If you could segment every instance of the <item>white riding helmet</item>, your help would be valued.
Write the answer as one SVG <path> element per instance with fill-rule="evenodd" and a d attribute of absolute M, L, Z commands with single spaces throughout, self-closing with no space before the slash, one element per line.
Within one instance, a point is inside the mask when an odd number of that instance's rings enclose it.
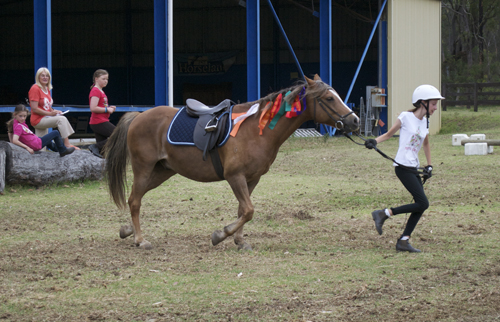
<path fill-rule="evenodd" d="M 441 100 L 446 98 L 442 97 L 438 89 L 434 86 L 425 84 L 426 85 L 421 85 L 416 88 L 413 93 L 412 98 L 412 103 L 414 104 L 418 102 L 420 100 L 425 100 L 423 101 L 434 99 Z"/>

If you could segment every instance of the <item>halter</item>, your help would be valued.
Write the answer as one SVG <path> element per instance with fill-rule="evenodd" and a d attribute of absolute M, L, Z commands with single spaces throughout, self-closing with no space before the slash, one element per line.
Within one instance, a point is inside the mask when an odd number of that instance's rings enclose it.
<path fill-rule="evenodd" d="M 344 125 L 343 121 L 350 115 L 354 113 L 355 112 L 351 111 L 345 115 L 341 115 L 333 109 L 326 105 L 321 98 L 317 97 L 314 102 L 314 115 L 313 119 L 316 120 L 316 103 L 317 101 L 319 105 L 328 116 L 328 117 L 334 121 L 335 121 L 335 126 L 338 130 L 342 130 L 344 127 Z M 334 113 L 335 114 L 340 118 L 337 120 L 329 113 L 329 111 Z"/>

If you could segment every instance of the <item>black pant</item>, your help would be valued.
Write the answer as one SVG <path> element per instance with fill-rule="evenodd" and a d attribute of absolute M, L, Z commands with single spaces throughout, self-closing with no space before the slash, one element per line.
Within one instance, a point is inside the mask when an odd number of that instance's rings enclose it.
<path fill-rule="evenodd" d="M 393 215 L 404 213 L 411 213 L 405 229 L 402 236 L 410 236 L 416 226 L 424 211 L 429 207 L 429 203 L 423 188 L 423 184 L 419 175 L 411 171 L 398 166 L 396 166 L 394 171 L 404 186 L 414 198 L 414 203 L 401 206 L 395 208 L 391 208 Z"/>
<path fill-rule="evenodd" d="M 105 123 L 95 124 L 90 124 L 90 127 L 94 133 L 96 138 L 96 144 L 100 151 L 102 151 L 102 149 L 106 143 L 108 138 L 110 137 L 115 127 L 111 122 L 103 122 Z"/>

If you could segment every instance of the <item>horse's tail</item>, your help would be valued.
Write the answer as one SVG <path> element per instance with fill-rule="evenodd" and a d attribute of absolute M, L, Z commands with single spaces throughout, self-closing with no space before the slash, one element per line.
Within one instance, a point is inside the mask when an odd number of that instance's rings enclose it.
<path fill-rule="evenodd" d="M 104 176 L 107 182 L 109 192 L 115 204 L 120 208 L 125 208 L 126 206 L 125 192 L 127 188 L 126 176 L 126 172 L 129 159 L 129 153 L 127 143 L 127 136 L 129 127 L 131 123 L 140 112 L 128 112 L 120 120 L 117 126 L 114 130 L 112 134 L 108 139 L 104 148 L 104 154 L 106 159 L 106 163 L 104 172 Z"/>

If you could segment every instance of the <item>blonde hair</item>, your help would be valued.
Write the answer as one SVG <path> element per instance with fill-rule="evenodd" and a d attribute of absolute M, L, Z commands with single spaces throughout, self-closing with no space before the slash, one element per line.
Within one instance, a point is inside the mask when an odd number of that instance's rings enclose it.
<path fill-rule="evenodd" d="M 40 67 L 42 68 L 39 68 L 36 74 L 35 79 L 36 84 L 41 88 L 43 88 L 42 84 L 40 82 L 40 77 L 41 73 L 45 72 L 49 77 L 48 88 L 49 92 L 53 88 L 51 82 L 52 78 L 49 70 L 45 67 Z"/>
<path fill-rule="evenodd" d="M 9 133 L 13 133 L 13 126 L 14 116 L 22 112 L 27 112 L 28 117 L 30 114 L 30 112 L 28 108 L 26 108 L 26 106 L 22 104 L 18 104 L 15 108 L 13 114 L 12 112 L 12 117 L 7 123 L 6 121 L 7 128 L 7 132 Z"/>
<path fill-rule="evenodd" d="M 106 70 L 102 69 L 99 69 L 95 71 L 93 75 L 93 83 L 90 88 L 92 89 L 95 85 L 95 79 L 100 77 L 104 75 L 109 75 L 109 74 Z"/>

